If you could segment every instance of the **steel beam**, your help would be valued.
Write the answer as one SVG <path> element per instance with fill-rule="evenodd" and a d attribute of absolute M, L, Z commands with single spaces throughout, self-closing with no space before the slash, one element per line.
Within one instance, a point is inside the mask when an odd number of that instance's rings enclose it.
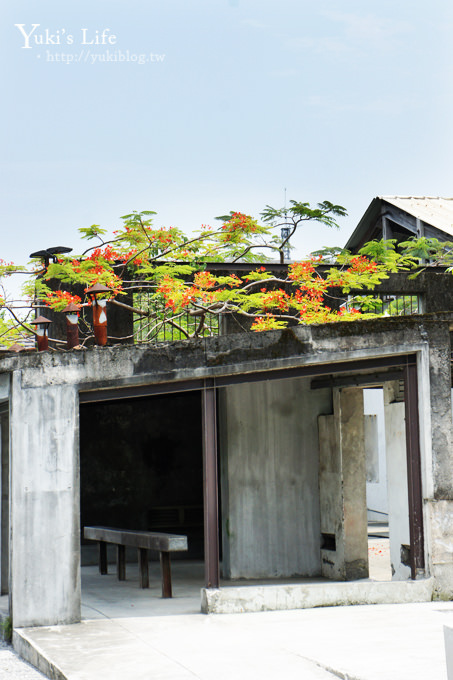
<path fill-rule="evenodd" d="M 403 369 L 399 369 L 397 370 L 379 373 L 365 374 L 359 374 L 349 375 L 342 377 L 333 377 L 314 379 L 311 382 L 311 390 L 322 389 L 328 387 L 343 387 L 360 386 L 364 387 L 369 386 L 382 386 L 384 382 L 403 379 Z"/>
<path fill-rule="evenodd" d="M 409 364 L 416 364 L 415 354 L 397 355 L 322 364 L 311 364 L 291 368 L 269 369 L 252 372 L 236 373 L 204 379 L 196 378 L 191 380 L 173 381 L 123 387 L 109 387 L 98 389 L 82 389 L 79 393 L 79 403 L 90 403 L 148 396 L 198 390 L 203 388 L 207 381 L 215 381 L 216 387 L 225 387 L 230 385 L 304 377 L 312 377 L 324 375 L 332 376 L 355 371 L 403 367 Z M 231 370 L 231 366 L 226 366 L 224 370 Z"/>
<path fill-rule="evenodd" d="M 217 459 L 217 425 L 216 402 L 216 390 L 214 381 L 206 381 L 202 394 L 203 459 L 204 491 L 204 544 L 205 566 L 205 588 L 218 588 L 220 579 L 219 574 L 219 532 L 218 509 L 218 482 Z"/>
<path fill-rule="evenodd" d="M 423 507 L 419 426 L 417 366 L 408 363 L 404 371 L 404 387 L 405 409 L 407 467 L 408 494 L 409 504 L 410 552 L 411 578 L 415 579 L 419 573 L 424 572 L 425 565 L 424 556 Z"/>

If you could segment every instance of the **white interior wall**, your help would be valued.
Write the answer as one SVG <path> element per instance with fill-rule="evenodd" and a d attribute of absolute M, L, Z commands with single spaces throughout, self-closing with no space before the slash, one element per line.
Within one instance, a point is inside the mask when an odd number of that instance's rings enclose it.
<path fill-rule="evenodd" d="M 394 393 L 391 383 L 385 385 L 384 392 L 386 439 L 387 473 L 387 487 L 389 518 L 390 556 L 392 571 L 392 579 L 397 580 L 409 579 L 411 575 L 410 567 L 402 563 L 402 546 L 410 546 L 407 470 L 405 422 L 405 402 L 393 402 Z"/>
<path fill-rule="evenodd" d="M 368 519 L 375 521 L 388 521 L 387 482 L 387 472 L 385 438 L 385 422 L 383 388 L 369 388 L 363 390 L 364 404 L 364 415 L 376 415 L 376 423 L 377 437 L 375 441 L 370 441 L 370 436 L 374 436 L 371 432 L 365 431 L 366 441 L 366 446 L 377 446 L 377 462 L 378 472 L 376 481 L 367 481 L 366 490 L 367 497 Z"/>

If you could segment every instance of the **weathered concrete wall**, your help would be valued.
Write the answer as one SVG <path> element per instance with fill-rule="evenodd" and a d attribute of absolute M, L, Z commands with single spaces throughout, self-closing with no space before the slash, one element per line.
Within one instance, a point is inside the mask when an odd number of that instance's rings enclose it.
<path fill-rule="evenodd" d="M 9 428 L 9 404 L 7 403 L 0 403 L 0 438 L 1 492 L 0 518 L 1 522 L 0 539 L 0 594 L 3 595 L 9 593 L 9 441 L 10 437 Z"/>
<path fill-rule="evenodd" d="M 207 614 L 224 614 L 302 609 L 317 607 L 345 606 L 353 604 L 390 604 L 422 602 L 431 602 L 433 593 L 433 579 L 425 579 L 418 581 L 397 582 L 364 580 L 357 582 L 329 582 L 277 585 L 239 585 L 222 589 L 201 589 L 201 603 L 202 611 Z M 21 650 L 21 641 L 17 640 L 18 644 L 15 648 Z M 336 677 L 351 678 L 352 676 L 341 675 Z"/>
<path fill-rule="evenodd" d="M 353 388 L 342 388 L 338 395 L 340 410 L 342 460 L 343 478 L 344 514 L 345 566 L 345 578 L 348 580 L 367 577 L 368 573 L 367 510 L 366 505 L 366 469 L 363 422 L 363 393 L 361 389 Z"/>
<path fill-rule="evenodd" d="M 341 466 L 341 444 L 340 425 L 337 413 L 330 415 L 320 415 L 318 419 L 319 445 L 319 471 L 320 511 L 322 540 L 321 549 L 321 572 L 324 577 L 335 579 L 344 579 L 344 542 L 343 537 L 344 531 L 342 475 Z"/>
<path fill-rule="evenodd" d="M 77 620 L 80 610 L 79 561 L 78 402 L 78 391 L 130 387 L 183 380 L 241 375 L 251 372 L 306 367 L 315 375 L 319 365 L 324 373 L 334 372 L 336 363 L 418 352 L 420 359 L 419 379 L 423 387 L 420 413 L 422 421 L 423 486 L 426 508 L 425 537 L 429 569 L 440 583 L 453 583 L 452 564 L 441 562 L 433 549 L 431 534 L 437 516 L 434 501 L 453 501 L 453 478 L 451 421 L 449 315 L 432 319 L 383 319 L 367 322 L 341 323 L 315 327 L 304 327 L 258 334 L 243 334 L 150 347 L 131 346 L 96 348 L 86 351 L 27 353 L 0 357 L 0 372 L 14 374 L 11 405 L 12 479 L 12 558 L 11 567 L 14 623 L 19 626 Z M 262 400 L 260 405 L 242 402 L 250 415 L 272 403 L 272 384 L 261 383 Z M 312 390 L 304 403 L 309 410 L 316 399 Z M 302 437 L 301 425 L 295 418 L 288 421 Z M 274 467 L 274 480 L 281 490 L 282 482 Z M 273 415 L 265 427 L 272 434 Z M 290 456 L 290 469 L 297 476 Z M 257 498 L 264 498 L 258 488 Z M 268 509 L 260 505 L 263 515 Z M 239 390 L 253 389 L 242 385 Z M 312 420 L 321 412 L 315 410 Z"/>
<path fill-rule="evenodd" d="M 368 577 L 367 513 L 366 502 L 366 469 L 364 431 L 363 396 L 362 389 L 354 388 L 334 388 L 333 397 L 334 416 L 320 416 L 320 498 L 321 530 L 324 535 L 335 535 L 335 549 L 323 549 L 321 553 L 323 575 L 330 579 L 351 580 Z"/>
<path fill-rule="evenodd" d="M 439 500 L 453 500 L 453 451 L 451 389 L 451 366 L 450 359 L 451 355 L 450 336 L 447 326 L 439 324 L 430 324 L 427 328 L 430 344 L 429 356 L 430 364 L 429 372 L 430 376 L 430 405 L 432 448 L 432 468 L 434 491 L 434 499 Z"/>
<path fill-rule="evenodd" d="M 366 482 L 378 483 L 379 479 L 379 458 L 378 435 L 378 420 L 376 414 L 364 414 L 364 439 L 366 463 Z"/>
<path fill-rule="evenodd" d="M 295 575 L 311 576 L 320 573 L 320 532 L 319 515 L 317 415 L 331 410 L 330 390 L 310 391 L 310 380 L 290 379 L 229 387 L 222 391 L 221 410 L 223 414 L 221 425 L 223 563 L 224 577 L 231 578 L 287 577 Z"/>
<path fill-rule="evenodd" d="M 9 541 L 10 530 L 9 515 L 9 494 L 10 476 L 9 472 L 10 464 L 10 423 L 9 414 L 10 406 L 9 402 L 10 392 L 10 375 L 4 374 L 0 376 L 0 500 L 0 594 L 3 595 L 9 593 L 9 554 L 10 550 Z"/>
<path fill-rule="evenodd" d="M 434 578 L 434 593 L 439 599 L 453 600 L 453 581 L 452 577 L 453 555 L 453 501 L 436 501 L 432 500 L 427 503 L 428 509 L 427 516 L 429 524 L 430 543 L 431 549 L 431 564 L 430 569 L 431 573 Z"/>
<path fill-rule="evenodd" d="M 12 479 L 11 518 L 12 535 L 11 554 L 11 590 L 13 625 L 17 627 L 75 622 L 80 620 L 80 563 L 78 430 L 78 402 L 76 385 L 44 385 L 39 389 L 27 389 L 22 383 L 22 375 L 18 370 L 13 377 L 11 420 L 12 447 L 11 466 Z"/>
<path fill-rule="evenodd" d="M 429 360 L 429 387 L 430 427 L 427 437 L 431 439 L 432 468 L 426 475 L 432 484 L 425 484 L 430 493 L 424 493 L 425 503 L 425 541 L 429 572 L 434 578 L 434 588 L 435 596 L 442 599 L 453 599 L 453 447 L 451 369 L 451 335 L 446 324 L 428 324 L 426 334 L 430 341 Z"/>

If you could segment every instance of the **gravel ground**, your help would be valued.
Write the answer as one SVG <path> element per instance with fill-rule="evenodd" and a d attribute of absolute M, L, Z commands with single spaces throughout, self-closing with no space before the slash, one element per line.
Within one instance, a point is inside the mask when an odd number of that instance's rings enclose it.
<path fill-rule="evenodd" d="M 43 680 L 47 676 L 45 676 L 23 660 L 18 656 L 10 645 L 8 645 L 2 641 L 0 641 L 0 680 Z"/>

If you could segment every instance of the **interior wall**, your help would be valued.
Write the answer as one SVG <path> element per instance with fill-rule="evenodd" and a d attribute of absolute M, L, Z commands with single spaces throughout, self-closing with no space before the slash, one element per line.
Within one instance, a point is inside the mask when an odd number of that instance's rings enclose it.
<path fill-rule="evenodd" d="M 220 390 L 219 417 L 222 494 L 223 572 L 225 578 L 290 577 L 294 575 L 311 576 L 320 574 L 320 520 L 319 511 L 317 418 L 320 413 L 331 413 L 331 389 L 311 391 L 309 379 L 289 379 L 231 386 Z"/>

